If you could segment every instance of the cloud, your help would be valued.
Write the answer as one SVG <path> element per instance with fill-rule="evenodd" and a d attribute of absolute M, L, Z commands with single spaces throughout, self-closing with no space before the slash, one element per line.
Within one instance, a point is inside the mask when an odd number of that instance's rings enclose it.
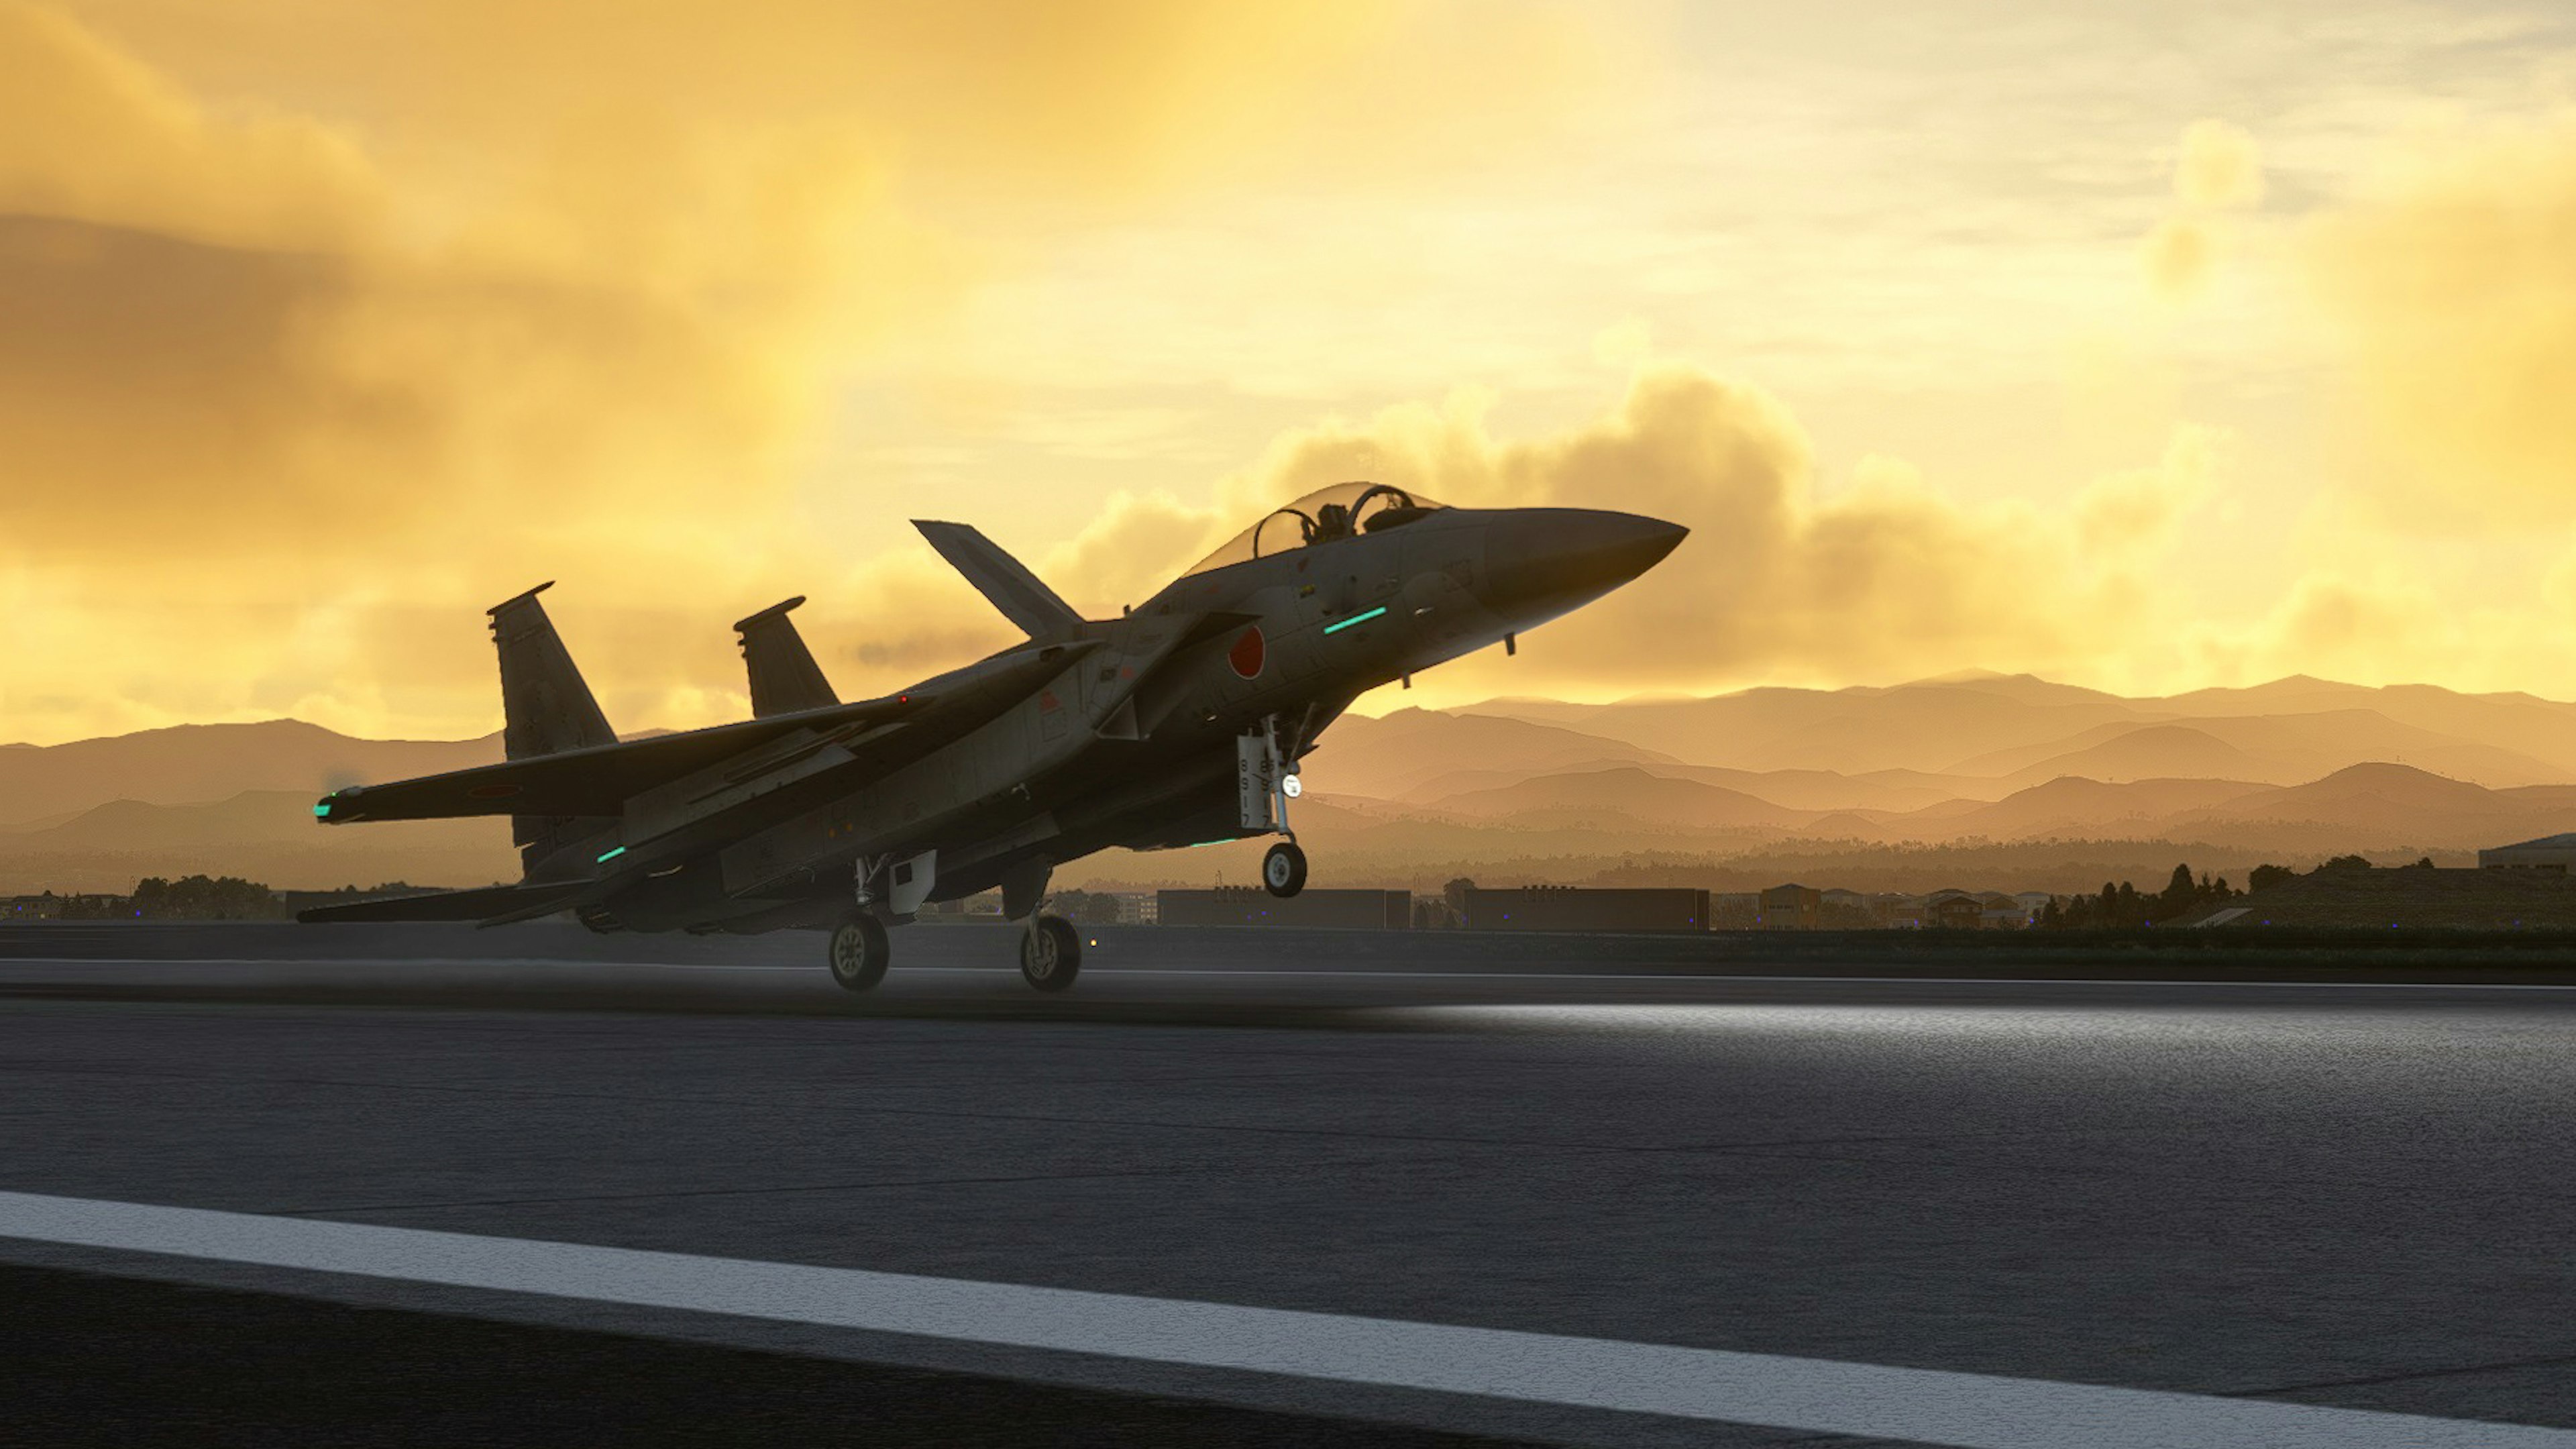
<path fill-rule="evenodd" d="M 933 329 L 1029 232 L 1024 219 L 972 235 L 943 220 L 1045 201 L 1060 220 L 1302 164 L 1385 178 L 1512 135 L 1583 70 L 1581 35 L 1544 7 L 1518 7 L 1448 48 L 1421 8 L 1210 6 L 1166 0 L 941 7 L 894 3 L 349 6 L 315 0 L 251 0 L 220 19 L 183 7 L 101 3 L 84 23 L 21 0 L 0 0 L 0 597 L 39 601 L 0 622 L 0 731 L 33 737 L 296 710 L 359 731 L 478 732 L 496 710 L 476 610 L 550 576 L 565 629 L 621 723 L 701 724 L 735 686 L 724 620 L 797 588 L 867 614 L 848 672 L 890 673 L 992 638 L 980 599 L 917 564 L 848 563 L 849 541 L 812 525 L 814 462 L 833 441 L 836 393 L 888 344 Z M 1106 515 L 1141 538 L 1178 537 L 1168 508 L 1140 499 Z M 1481 111 L 1456 101 L 1516 65 L 1532 88 Z M 862 473 L 871 531 L 900 523 L 895 487 Z M 1067 560 L 1130 589 L 1104 551 Z M 915 603 L 957 624 L 919 631 Z"/>
<path fill-rule="evenodd" d="M 2098 560 L 2154 555 L 2172 543 L 2184 519 L 2214 497 L 2224 435 L 2213 428 L 2187 426 L 2174 430 L 2164 455 L 2155 467 L 2118 472 L 2095 479 L 2077 491 L 2073 506 L 2075 535 L 2083 555 Z"/>
<path fill-rule="evenodd" d="M 2204 118 L 2186 126 L 2175 152 L 2173 191 L 2179 207 L 2160 221 L 2139 244 L 2139 262 L 2153 295 L 2175 302 L 2194 300 L 2208 289 L 2221 259 L 2234 243 L 2234 230 L 2223 214 L 2258 205 L 2265 191 L 2260 151 L 2249 132 L 2226 122 Z"/>
<path fill-rule="evenodd" d="M 2515 531 L 2576 521 L 2576 427 L 2570 424 L 2567 401 L 2576 395 L 2576 113 L 2546 123 L 2483 131 L 2450 131 L 2420 137 L 2374 195 L 2316 218 L 2302 237 L 2301 261 L 2340 345 L 2355 431 L 2374 445 L 2374 456 L 2353 471 L 2413 529 Z"/>
<path fill-rule="evenodd" d="M 2249 132 L 2221 120 L 2199 119 L 2185 128 L 2181 140 L 2174 181 L 2175 197 L 2187 207 L 2209 210 L 2249 207 L 2261 201 L 2265 188 L 2259 149 Z"/>
<path fill-rule="evenodd" d="M 1119 500 L 1086 531 L 1045 556 L 1040 571 L 1099 612 L 1143 597 L 1213 544 L 1278 503 L 1325 484 L 1363 477 L 1402 485 L 1456 506 L 1602 506 L 1672 519 L 1695 530 L 1678 554 L 1611 598 L 1533 633 L 1515 660 L 1482 657 L 1445 667 L 1435 681 L 1444 698 L 1545 690 L 1597 697 L 1646 689 L 1716 687 L 1754 680 L 1914 677 L 1972 665 L 2057 667 L 2099 656 L 2101 621 L 2128 616 L 2155 594 L 2152 568 L 2214 489 L 2219 437 L 2204 429 L 2179 430 L 2158 464 L 2094 481 L 2070 507 L 2045 511 L 2016 501 L 1964 506 L 1896 459 L 1864 458 L 1845 490 L 1820 494 L 1812 445 L 1794 415 L 1772 396 L 1689 366 L 1665 365 L 1641 374 L 1611 409 L 1550 436 L 1514 441 L 1494 435 L 1491 395 L 1462 390 L 1442 405 L 1402 404 L 1360 422 L 1332 422 L 1282 433 L 1255 464 L 1221 480 L 1215 509 L 1132 495 Z M 907 560 L 878 565 L 870 587 L 902 589 L 880 616 L 916 622 L 863 658 L 871 666 L 928 666 L 957 644 L 938 601 L 952 588 Z M 870 676 L 872 689 L 905 683 L 890 672 Z M 973 637 L 997 645 L 1009 636 L 998 628 Z"/>
<path fill-rule="evenodd" d="M 351 137 L 310 117 L 267 112 L 218 119 L 172 82 L 73 22 L 20 0 L 0 0 L 0 211 L 155 230 L 204 242 L 303 246 L 357 237 L 382 226 L 388 202 L 382 180 Z"/>
<path fill-rule="evenodd" d="M 2218 232 L 2211 223 L 2194 217 L 2172 216 L 2161 220 L 2140 245 L 2140 263 L 2152 291 L 2161 298 L 2178 301 L 2196 298 L 2205 290 L 2214 275 L 2220 244 Z"/>

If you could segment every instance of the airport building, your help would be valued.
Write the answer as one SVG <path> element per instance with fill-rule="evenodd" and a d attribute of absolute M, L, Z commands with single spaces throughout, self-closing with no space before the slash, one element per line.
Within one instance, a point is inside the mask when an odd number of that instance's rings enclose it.
<path fill-rule="evenodd" d="M 1754 923 L 1755 930 L 1819 930 L 1823 891 L 1792 883 L 1770 888 L 1759 893 Z"/>
<path fill-rule="evenodd" d="M 1465 893 L 1464 926 L 1472 930 L 1601 932 L 1664 932 L 1705 931 L 1711 928 L 1711 892 L 1698 888 L 1587 888 L 1536 886 L 1512 889 L 1469 888 Z"/>
<path fill-rule="evenodd" d="M 1309 888 L 1290 898 L 1274 897 L 1256 886 L 1161 890 L 1156 894 L 1155 919 L 1162 926 L 1267 926 L 1301 928 L 1385 930 L 1410 928 L 1413 922 L 1412 892 L 1401 890 L 1329 889 Z"/>
<path fill-rule="evenodd" d="M 2501 847 L 2480 850 L 2478 864 L 2483 869 L 2527 870 L 2560 875 L 2570 874 L 2571 865 L 2576 865 L 2576 833 L 2550 836 Z"/>

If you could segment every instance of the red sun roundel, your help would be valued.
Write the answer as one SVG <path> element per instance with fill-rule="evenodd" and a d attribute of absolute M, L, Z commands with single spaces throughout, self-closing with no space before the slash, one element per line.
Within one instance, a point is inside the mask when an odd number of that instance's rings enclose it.
<path fill-rule="evenodd" d="M 1260 628 L 1253 626 L 1246 629 L 1230 648 L 1228 658 L 1231 667 L 1242 678 L 1253 679 L 1258 677 L 1263 667 L 1265 656 L 1265 643 Z"/>

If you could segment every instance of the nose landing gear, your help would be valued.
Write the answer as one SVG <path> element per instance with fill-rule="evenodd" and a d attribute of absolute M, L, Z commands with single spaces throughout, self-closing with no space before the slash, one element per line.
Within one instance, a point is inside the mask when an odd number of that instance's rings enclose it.
<path fill-rule="evenodd" d="M 1297 746 L 1293 743 L 1283 748 L 1279 718 L 1271 715 L 1258 728 L 1237 737 L 1238 788 L 1241 824 L 1246 831 L 1278 833 L 1286 838 L 1268 849 L 1262 864 L 1262 883 L 1270 895 L 1280 898 L 1294 897 L 1307 881 L 1307 861 L 1288 822 L 1288 803 L 1303 792 L 1293 768 Z"/>
<path fill-rule="evenodd" d="M 1293 897 L 1301 891 L 1306 881 L 1308 872 L 1307 858 L 1301 848 L 1292 839 L 1274 843 L 1265 854 L 1262 866 L 1263 885 L 1270 895 L 1281 898 Z"/>

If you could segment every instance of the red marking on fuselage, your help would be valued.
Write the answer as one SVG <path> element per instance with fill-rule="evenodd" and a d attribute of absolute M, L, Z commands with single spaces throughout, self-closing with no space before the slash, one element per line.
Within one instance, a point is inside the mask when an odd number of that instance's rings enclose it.
<path fill-rule="evenodd" d="M 1227 657 L 1231 666 L 1238 675 L 1247 680 L 1257 678 L 1261 673 L 1265 660 L 1265 642 L 1258 625 L 1247 628 L 1230 649 Z"/>

